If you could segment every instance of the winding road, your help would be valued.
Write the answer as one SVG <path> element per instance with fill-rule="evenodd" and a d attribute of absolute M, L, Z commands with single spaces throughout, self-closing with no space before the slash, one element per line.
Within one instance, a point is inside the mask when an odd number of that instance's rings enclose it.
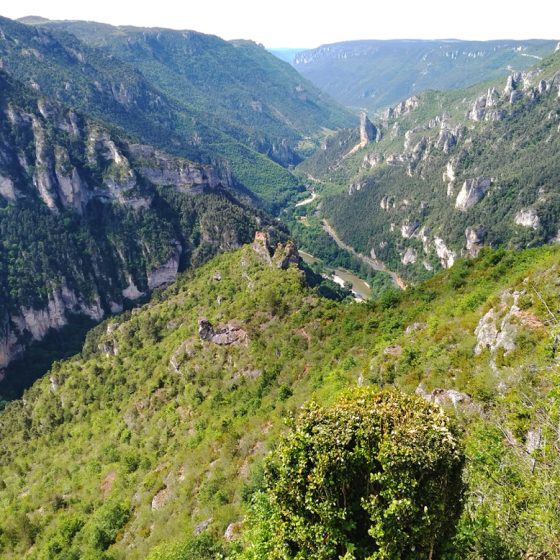
<path fill-rule="evenodd" d="M 403 279 L 394 272 L 387 269 L 383 262 L 369 257 L 360 253 L 340 239 L 336 231 L 324 218 L 323 221 L 323 227 L 324 229 L 340 248 L 348 252 L 361 261 L 375 270 L 389 274 L 395 286 L 403 290 L 407 288 L 407 286 Z"/>

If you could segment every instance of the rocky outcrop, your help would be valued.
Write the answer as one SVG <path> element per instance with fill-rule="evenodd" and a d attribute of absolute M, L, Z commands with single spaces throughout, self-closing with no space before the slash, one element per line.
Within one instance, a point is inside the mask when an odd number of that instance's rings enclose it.
<path fill-rule="evenodd" d="M 288 241 L 285 245 L 279 245 L 276 250 L 273 256 L 273 261 L 277 266 L 283 270 L 287 270 L 291 264 L 297 266 L 300 264 L 301 260 L 298 250 L 296 246 L 292 241 Z"/>
<path fill-rule="evenodd" d="M 401 154 L 389 154 L 386 159 L 386 164 L 394 166 L 405 165 L 409 162 L 405 155 Z"/>
<path fill-rule="evenodd" d="M 419 385 L 415 391 L 417 395 L 432 403 L 442 407 L 453 406 L 456 410 L 459 406 L 463 407 L 471 405 L 473 399 L 467 394 L 451 389 L 436 388 L 430 393 L 427 392 L 422 385 Z"/>
<path fill-rule="evenodd" d="M 191 194 L 199 193 L 207 189 L 215 189 L 222 185 L 227 186 L 229 180 L 227 176 L 223 177 L 215 168 L 192 163 L 180 158 L 172 157 L 148 145 L 132 144 L 129 148 L 131 156 L 134 162 L 138 162 L 135 168 L 140 176 L 159 186 L 174 186 L 177 190 Z"/>
<path fill-rule="evenodd" d="M 467 114 L 467 118 L 474 121 L 491 120 L 502 120 L 497 116 L 501 116 L 501 112 L 494 110 L 489 110 L 496 106 L 500 100 L 500 96 L 495 87 L 493 87 L 488 89 L 487 93 L 478 97 L 475 101 L 473 107 Z M 507 85 L 508 93 L 506 95 L 512 96 Z"/>
<path fill-rule="evenodd" d="M 364 165 L 365 166 L 371 168 L 373 168 L 380 164 L 383 160 L 383 158 L 380 154 L 374 153 L 369 153 L 371 154 L 366 154 L 363 159 Z"/>
<path fill-rule="evenodd" d="M 462 187 L 456 198 L 455 207 L 461 211 L 465 211 L 471 208 L 485 196 L 492 183 L 491 177 L 478 177 L 474 179 L 469 179 L 464 182 Z"/>
<path fill-rule="evenodd" d="M 163 508 L 167 503 L 171 497 L 171 490 L 166 486 L 157 492 L 154 496 L 152 500 L 151 505 L 152 510 L 159 510 Z"/>
<path fill-rule="evenodd" d="M 436 237 L 434 239 L 434 245 L 437 255 L 440 260 L 441 266 L 446 269 L 451 267 L 454 263 L 456 258 L 456 253 L 448 248 L 442 238 Z"/>
<path fill-rule="evenodd" d="M 0 338 L 0 368 L 6 367 L 11 361 L 19 356 L 25 347 L 24 340 L 41 341 L 51 329 L 57 330 L 67 325 L 70 315 L 84 315 L 95 321 L 99 321 L 104 317 L 105 313 L 101 305 L 98 294 L 92 300 L 87 301 L 70 288 L 64 282 L 59 286 L 53 289 L 49 293 L 46 306 L 39 308 L 21 306 L 18 313 L 11 314 L 6 317 L 3 332 Z"/>
<path fill-rule="evenodd" d="M 514 220 L 515 224 L 525 227 L 531 228 L 535 230 L 540 227 L 540 220 L 538 215 L 535 209 L 521 209 L 516 215 Z"/>
<path fill-rule="evenodd" d="M 446 165 L 446 167 L 442 177 L 445 184 L 447 184 L 447 196 L 449 197 L 453 196 L 455 181 L 456 179 L 455 162 L 450 160 Z"/>
<path fill-rule="evenodd" d="M 219 345 L 228 345 L 246 343 L 247 339 L 247 332 L 234 322 L 214 328 L 210 322 L 205 318 L 200 318 L 198 322 L 198 332 L 201 340 Z"/>
<path fill-rule="evenodd" d="M 8 177 L 0 175 L 0 196 L 4 198 L 8 202 L 15 202 L 17 198 L 17 192 L 15 188 L 14 182 Z"/>
<path fill-rule="evenodd" d="M 401 236 L 406 239 L 411 238 L 420 225 L 420 222 L 417 220 L 411 222 L 407 222 L 401 225 Z"/>
<path fill-rule="evenodd" d="M 365 112 L 361 112 L 360 115 L 360 147 L 364 147 L 370 143 L 378 140 L 378 133 L 377 129 L 369 119 Z"/>
<path fill-rule="evenodd" d="M 177 374 L 181 373 L 184 366 L 188 361 L 194 354 L 194 350 L 193 345 L 191 341 L 184 341 L 173 353 L 169 361 L 169 365 L 172 371 Z"/>
<path fill-rule="evenodd" d="M 414 110 L 418 107 L 420 103 L 420 99 L 416 96 L 411 96 L 411 97 L 401 102 L 395 106 L 388 109 L 387 110 L 384 115 L 385 119 L 393 119 L 408 113 Z"/>
<path fill-rule="evenodd" d="M 235 540 L 240 537 L 242 532 L 243 526 L 243 522 L 239 521 L 240 522 L 233 522 L 229 524 L 224 533 L 224 539 L 228 542 Z"/>
<path fill-rule="evenodd" d="M 279 243 L 274 247 L 270 237 L 267 232 L 257 231 L 252 246 L 254 251 L 260 258 L 271 266 L 276 265 L 277 267 L 285 270 L 292 264 L 298 266 L 301 262 L 301 258 L 295 244 L 291 240 L 284 244 Z"/>
<path fill-rule="evenodd" d="M 178 271 L 181 248 L 180 244 L 176 243 L 175 250 L 171 257 L 165 262 L 155 269 L 149 272 L 147 276 L 148 288 L 151 290 L 170 283 L 176 279 Z"/>
<path fill-rule="evenodd" d="M 479 226 L 467 227 L 465 231 L 466 243 L 466 252 L 467 256 L 472 257 L 477 257 L 479 252 L 482 247 L 487 233 L 485 228 L 481 225 L 477 225 Z"/>
<path fill-rule="evenodd" d="M 395 202 L 393 198 L 388 196 L 383 196 L 380 202 L 380 208 L 386 211 L 388 211 L 391 209 L 395 208 Z"/>
<path fill-rule="evenodd" d="M 516 349 L 516 339 L 520 330 L 527 329 L 541 329 L 544 325 L 538 318 L 520 309 L 519 304 L 519 299 L 525 292 L 505 290 L 500 297 L 500 302 L 486 313 L 480 320 L 474 332 L 477 342 L 474 351 L 477 356 L 487 349 L 494 355 L 501 348 L 506 355 Z"/>
<path fill-rule="evenodd" d="M 404 253 L 401 258 L 401 262 L 405 265 L 413 264 L 416 263 L 417 259 L 417 254 L 416 250 L 410 247 L 409 246 Z"/>

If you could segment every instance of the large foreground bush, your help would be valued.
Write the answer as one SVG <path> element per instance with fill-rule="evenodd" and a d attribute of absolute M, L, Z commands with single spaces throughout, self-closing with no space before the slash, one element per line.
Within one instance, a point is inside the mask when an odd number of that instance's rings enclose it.
<path fill-rule="evenodd" d="M 449 542 L 462 508 L 464 455 L 453 425 L 441 410 L 416 397 L 403 395 L 395 391 L 374 392 L 370 390 L 358 390 L 341 398 L 334 406 L 324 408 L 313 403 L 305 407 L 266 465 L 266 494 L 256 497 L 254 521 L 249 521 L 249 557 L 257 558 L 333 560 L 338 559 L 415 559 L 439 557 Z"/>

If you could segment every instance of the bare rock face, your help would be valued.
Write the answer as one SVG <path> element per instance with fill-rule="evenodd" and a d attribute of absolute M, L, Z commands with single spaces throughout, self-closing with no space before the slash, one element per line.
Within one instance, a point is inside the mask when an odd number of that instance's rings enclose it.
<path fill-rule="evenodd" d="M 500 303 L 487 312 L 480 320 L 474 332 L 477 338 L 477 343 L 474 350 L 476 355 L 481 354 L 485 348 L 490 350 L 491 354 L 495 354 L 498 349 L 503 349 L 506 355 L 516 349 L 516 338 L 519 331 L 525 329 L 539 329 L 543 327 L 543 323 L 535 316 L 520 309 L 519 304 L 519 298 L 524 292 L 506 290 L 501 294 Z"/>
<path fill-rule="evenodd" d="M 540 220 L 536 210 L 532 209 L 522 209 L 516 214 L 515 219 L 515 224 L 531 228 L 535 230 L 540 227 Z"/>
<path fill-rule="evenodd" d="M 364 164 L 364 166 L 368 167 L 373 168 L 380 164 L 382 161 L 382 156 L 379 154 L 374 153 L 370 153 L 365 155 L 363 160 Z"/>
<path fill-rule="evenodd" d="M 17 193 L 13 181 L 8 177 L 0 175 L 0 196 L 4 198 L 7 202 L 15 202 L 17 198 Z"/>
<path fill-rule="evenodd" d="M 446 269 L 451 267 L 454 263 L 457 256 L 455 252 L 449 249 L 441 238 L 435 236 L 434 241 L 434 245 L 436 253 L 440 260 L 441 266 Z"/>
<path fill-rule="evenodd" d="M 274 248 L 268 233 L 261 231 L 256 231 L 255 238 L 252 247 L 254 252 L 266 263 L 272 266 L 275 265 L 279 268 L 286 270 L 291 264 L 298 265 L 301 263 L 301 258 L 295 244 L 291 240 L 284 244 L 278 243 Z"/>
<path fill-rule="evenodd" d="M 413 235 L 420 225 L 419 221 L 415 220 L 415 221 L 402 224 L 401 229 L 401 236 L 406 239 L 407 239 L 413 236 Z"/>
<path fill-rule="evenodd" d="M 181 248 L 179 244 L 177 244 L 173 255 L 165 262 L 155 269 L 148 273 L 148 286 L 150 290 L 171 283 L 176 279 L 178 271 Z"/>
<path fill-rule="evenodd" d="M 171 490 L 166 486 L 157 492 L 153 498 L 151 504 L 152 510 L 159 510 L 163 508 L 169 500 L 171 496 Z"/>
<path fill-rule="evenodd" d="M 402 256 L 401 258 L 401 262 L 405 265 L 413 264 L 416 263 L 417 259 L 417 252 L 413 248 L 409 247 Z"/>
<path fill-rule="evenodd" d="M 485 196 L 492 183 L 492 179 L 488 177 L 476 177 L 478 178 L 466 180 L 456 198 L 455 207 L 461 211 L 465 211 L 471 208 Z"/>
<path fill-rule="evenodd" d="M 261 231 L 257 231 L 252 246 L 253 250 L 261 259 L 270 264 L 272 263 L 272 259 L 273 249 L 270 245 L 270 241 L 269 237 L 266 232 Z"/>
<path fill-rule="evenodd" d="M 273 257 L 273 261 L 277 264 L 277 267 L 283 270 L 287 270 L 291 264 L 298 265 L 300 264 L 301 260 L 298 250 L 296 246 L 292 241 L 288 241 L 284 246 L 279 245 L 276 250 Z"/>
<path fill-rule="evenodd" d="M 487 99 L 486 95 L 482 95 L 476 99 L 472 109 L 467 115 L 467 118 L 474 121 L 479 121 L 483 120 L 486 111 Z"/>
<path fill-rule="evenodd" d="M 360 112 L 360 146 L 364 147 L 377 139 L 378 133 L 377 129 L 369 119 L 365 112 Z"/>
<path fill-rule="evenodd" d="M 206 188 L 214 189 L 228 182 L 228 177 L 223 177 L 212 167 L 195 164 L 163 153 L 148 145 L 134 144 L 129 147 L 132 157 L 142 163 L 137 168 L 139 174 L 152 183 L 159 186 L 174 186 L 177 190 L 191 194 L 202 192 Z"/>
<path fill-rule="evenodd" d="M 406 165 L 408 162 L 407 157 L 402 154 L 390 154 L 386 159 L 386 163 L 389 165 L 397 166 L 402 165 Z"/>
<path fill-rule="evenodd" d="M 432 403 L 442 407 L 452 406 L 456 409 L 460 406 L 471 405 L 473 399 L 467 394 L 451 389 L 436 388 L 430 393 L 427 392 L 422 385 L 419 385 L 415 391 L 417 395 Z"/>
<path fill-rule="evenodd" d="M 479 225 L 480 226 L 467 227 L 465 231 L 466 243 L 466 254 L 471 257 L 476 257 L 480 251 L 483 245 L 484 240 L 486 236 L 486 230 L 483 226 Z"/>
<path fill-rule="evenodd" d="M 411 96 L 411 97 L 401 102 L 395 106 L 386 110 L 384 116 L 386 119 L 390 119 L 395 118 L 408 113 L 414 110 L 419 106 L 420 100 L 417 96 Z"/>
<path fill-rule="evenodd" d="M 236 539 L 241 535 L 243 524 L 243 522 L 233 522 L 228 525 L 224 534 L 224 538 L 228 543 Z"/>
<path fill-rule="evenodd" d="M 442 177 L 443 181 L 447 184 L 447 196 L 449 197 L 453 196 L 454 188 L 456 177 L 455 164 L 453 161 L 449 161 L 446 165 L 446 167 Z"/>
<path fill-rule="evenodd" d="M 443 127 L 440 131 L 436 144 L 436 147 L 441 150 L 446 154 L 450 153 L 457 143 L 458 135 L 458 131 L 451 131 L 450 129 Z"/>
<path fill-rule="evenodd" d="M 219 345 L 241 344 L 247 341 L 247 333 L 238 325 L 233 322 L 229 322 L 228 324 L 214 328 L 210 322 L 205 318 L 200 318 L 198 322 L 198 330 L 199 336 L 202 340 Z"/>

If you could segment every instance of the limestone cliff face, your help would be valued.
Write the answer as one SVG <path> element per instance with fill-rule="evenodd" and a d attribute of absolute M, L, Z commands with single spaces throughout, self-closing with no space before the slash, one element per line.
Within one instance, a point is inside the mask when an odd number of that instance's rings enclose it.
<path fill-rule="evenodd" d="M 220 201 L 231 184 L 229 175 L 209 165 L 197 164 L 165 153 L 150 146 L 124 140 L 101 124 L 49 100 L 30 96 L 22 99 L 10 94 L 11 82 L 4 83 L 0 70 L 0 86 L 5 87 L 6 93 L 0 101 L 0 206 L 9 210 L 21 207 L 37 210 L 41 216 L 55 215 L 54 223 L 66 220 L 90 231 L 92 244 L 86 254 L 66 255 L 60 247 L 60 275 L 47 276 L 48 286 L 36 286 L 42 295 L 11 296 L 10 301 L 0 302 L 0 372 L 32 342 L 42 340 L 50 330 L 64 327 L 73 315 L 84 315 L 97 322 L 107 314 L 121 311 L 127 300 L 135 300 L 152 290 L 176 280 L 182 258 L 188 260 L 195 247 L 180 229 L 170 227 L 169 222 L 180 218 L 161 214 L 175 211 L 154 201 L 164 189 L 196 198 L 203 193 L 215 195 Z M 209 247 L 203 253 L 210 255 L 220 250 L 237 247 L 246 241 L 234 225 L 222 223 L 213 215 L 201 220 L 195 242 Z M 114 216 L 128 216 L 131 230 L 119 232 L 120 223 L 103 231 L 97 223 L 101 216 L 114 221 Z M 123 104 L 129 103 L 125 87 L 113 92 Z M 5 253 L 0 253 L 0 272 L 11 266 Z M 191 203 L 190 220 L 200 220 L 194 207 Z"/>

